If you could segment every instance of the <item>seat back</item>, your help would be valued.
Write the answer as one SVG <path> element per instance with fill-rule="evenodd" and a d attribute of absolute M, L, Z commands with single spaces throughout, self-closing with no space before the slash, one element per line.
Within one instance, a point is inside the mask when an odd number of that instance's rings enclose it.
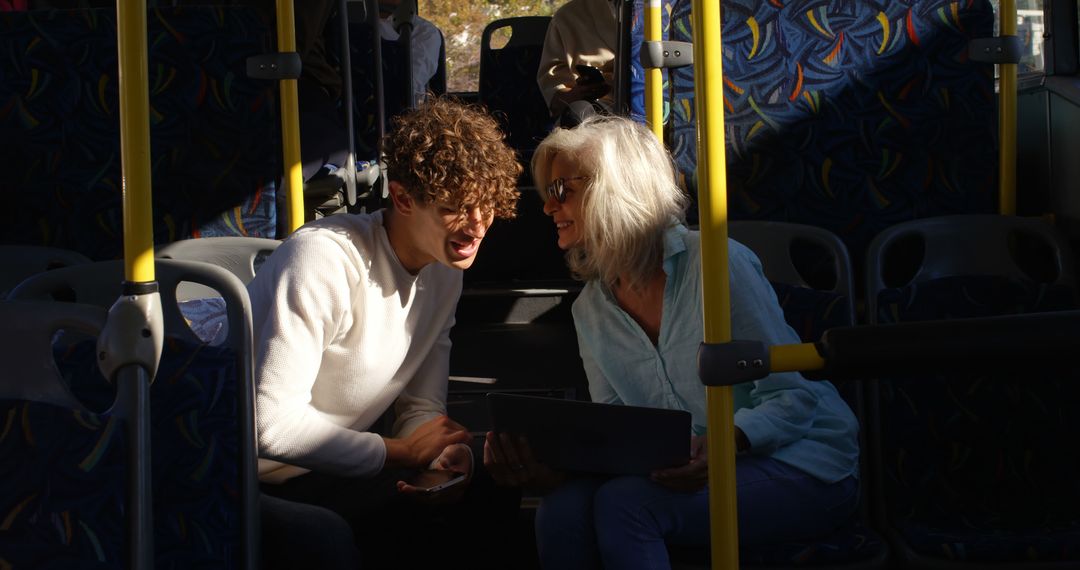
<path fill-rule="evenodd" d="M 1080 387 L 1074 379 L 1079 369 L 1067 374 L 1042 372 L 1034 362 L 1029 372 L 1020 377 L 1015 372 L 942 374 L 928 369 L 925 374 L 883 378 L 870 384 L 875 457 L 874 505 L 883 524 L 889 524 L 909 555 L 940 559 L 949 550 L 968 561 L 1028 563 L 1077 560 L 1075 529 L 1080 520 L 1080 456 L 1062 452 L 1059 442 L 1080 438 L 1080 420 L 1074 412 L 1080 404 Z M 883 231 L 870 245 L 867 260 L 867 307 L 871 323 L 886 323 L 990 316 L 1071 309 L 1077 306 L 1073 259 L 1067 243 L 1044 221 L 1002 216 L 953 216 L 907 222 Z"/>
<path fill-rule="evenodd" d="M 481 36 L 481 52 L 479 74 L 479 100 L 499 120 L 511 147 L 520 152 L 526 165 L 540 140 L 555 126 L 536 80 L 542 54 L 544 41 L 551 16 L 520 16 L 495 20 L 486 25 Z"/>
<path fill-rule="evenodd" d="M 5 298 L 10 290 L 19 284 L 23 279 L 38 273 L 62 267 L 91 262 L 88 258 L 78 252 L 56 248 L 41 246 L 0 245 L 0 267 L 4 268 L 0 278 L 0 299 Z"/>
<path fill-rule="evenodd" d="M 808 225 L 762 221 L 736 221 L 730 223 L 729 232 L 730 237 L 748 247 L 757 255 L 765 275 L 775 289 L 786 320 L 804 342 L 816 342 L 828 328 L 855 325 L 851 261 L 846 248 L 837 236 L 826 230 Z M 855 411 L 861 408 L 858 383 L 846 386 L 840 391 Z"/>
<path fill-rule="evenodd" d="M 245 286 L 252 280 L 259 266 L 281 244 L 279 240 L 261 238 L 216 237 L 182 240 L 167 245 L 157 250 L 156 256 L 165 259 L 177 259 L 210 263 L 228 271 L 238 278 Z M 218 294 L 214 291 L 196 284 L 184 282 L 177 288 L 177 298 L 181 301 L 213 297 Z"/>
<path fill-rule="evenodd" d="M 8 514 L 0 530 L 0 551 L 5 564 L 11 567 L 73 567 L 124 568 L 128 550 L 126 537 L 129 531 L 125 517 L 128 487 L 128 418 L 133 416 L 132 401 L 113 396 L 101 409 L 92 411 L 73 393 L 58 364 L 52 341 L 59 332 L 96 336 L 104 326 L 107 312 L 101 307 L 69 303 L 10 301 L 0 301 L 0 360 L 5 368 L 0 378 L 0 417 L 7 418 L 0 439 L 0 510 Z"/>
<path fill-rule="evenodd" d="M 725 137 L 730 214 L 733 219 L 765 219 L 818 225 L 836 233 L 847 245 L 858 268 L 867 244 L 881 229 L 909 219 L 949 214 L 993 212 L 995 207 L 997 150 L 996 143 L 996 109 L 991 65 L 968 59 L 969 40 L 993 35 L 993 11 L 990 1 L 850 2 L 724 0 L 723 11 Z M 668 144 L 692 196 L 697 196 L 696 109 L 692 66 L 670 72 L 673 94 Z M 670 40 L 692 41 L 691 0 L 675 0 L 671 13 Z"/>
<path fill-rule="evenodd" d="M 251 310 L 246 290 L 240 280 L 223 268 L 201 262 L 159 258 L 155 261 L 166 338 L 156 379 L 151 386 L 151 430 L 155 559 L 159 567 L 254 567 L 257 551 L 258 525 Z M 122 292 L 123 261 L 107 261 L 44 272 L 25 281 L 10 294 L 13 299 L 49 300 L 62 299 L 108 308 Z M 109 401 L 112 388 L 95 373 L 97 367 L 93 343 L 79 342 L 65 347 L 61 366 L 76 396 L 87 402 Z M 216 290 L 221 299 L 204 308 L 199 301 L 179 303 L 177 289 L 186 281 Z M 215 344 L 204 342 L 196 332 L 201 317 L 219 323 L 223 311 L 229 326 L 214 337 Z M 192 303 L 203 310 L 191 313 Z"/>
<path fill-rule="evenodd" d="M 851 261 L 845 245 L 836 235 L 824 229 L 807 225 L 765 221 L 733 221 L 729 227 L 729 236 L 750 248 L 760 260 L 764 274 L 774 287 L 786 321 L 798 334 L 802 342 L 816 342 L 829 328 L 854 326 L 855 318 Z M 785 567 L 796 560 L 815 566 L 840 565 L 859 563 L 858 567 L 871 568 L 883 567 L 888 556 L 888 549 L 883 540 L 868 524 L 870 519 L 869 504 L 862 493 L 858 516 L 852 524 L 817 540 L 781 544 L 739 552 L 742 564 L 747 567 L 768 568 Z M 865 411 L 863 389 L 861 382 L 835 383 L 841 396 L 857 416 L 860 426 L 860 481 L 866 482 L 865 439 Z"/>
<path fill-rule="evenodd" d="M 122 227 L 119 108 L 115 9 L 0 12 L 0 52 L 11 55 L 0 60 L 0 166 L 8 174 L 0 178 L 0 194 L 8 205 L 0 215 L 0 242 L 52 246 L 77 251 L 94 260 L 119 258 Z M 186 6 L 153 8 L 147 18 L 150 98 L 150 159 L 156 244 L 188 237 L 227 235 L 271 237 L 277 236 L 276 194 L 281 165 L 275 84 L 246 78 L 246 57 L 270 51 L 271 25 L 255 8 Z"/>

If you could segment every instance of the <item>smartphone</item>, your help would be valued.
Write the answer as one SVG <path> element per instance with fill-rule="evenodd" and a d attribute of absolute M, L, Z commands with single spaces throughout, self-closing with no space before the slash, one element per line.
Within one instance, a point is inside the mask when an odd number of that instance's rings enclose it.
<path fill-rule="evenodd" d="M 463 473 L 445 470 L 426 469 L 421 471 L 415 476 L 411 478 L 408 482 L 412 486 L 417 488 L 420 493 L 427 494 L 431 494 L 439 492 L 464 481 L 467 476 Z"/>
<path fill-rule="evenodd" d="M 579 64 L 574 66 L 578 76 L 577 83 L 582 84 L 600 84 L 604 83 L 604 78 L 602 72 L 597 68 L 587 65 Z"/>

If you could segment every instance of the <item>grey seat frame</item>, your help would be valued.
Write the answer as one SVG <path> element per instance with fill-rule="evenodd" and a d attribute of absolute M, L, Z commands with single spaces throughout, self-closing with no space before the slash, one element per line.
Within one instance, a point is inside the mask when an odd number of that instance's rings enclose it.
<path fill-rule="evenodd" d="M 231 347 L 237 355 L 240 376 L 237 380 L 239 440 L 241 449 L 240 466 L 243 567 L 252 570 L 258 567 L 259 527 L 256 432 L 255 427 L 251 305 L 244 284 L 230 271 L 206 262 L 169 259 L 155 259 L 155 274 L 161 298 L 165 335 L 178 337 L 192 343 L 203 343 L 188 325 L 180 310 L 178 302 L 181 284 L 190 283 L 214 290 L 216 295 L 225 299 L 229 327 L 222 344 Z M 114 260 L 66 267 L 38 274 L 22 282 L 8 297 L 14 300 L 58 303 L 54 299 L 57 294 L 69 295 L 74 293 L 74 303 L 95 306 L 104 310 L 111 306 L 121 294 L 124 275 L 124 261 Z"/>

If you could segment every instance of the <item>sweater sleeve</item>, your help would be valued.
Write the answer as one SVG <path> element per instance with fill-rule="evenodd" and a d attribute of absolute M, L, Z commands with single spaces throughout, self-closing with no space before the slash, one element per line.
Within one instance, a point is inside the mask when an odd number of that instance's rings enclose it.
<path fill-rule="evenodd" d="M 395 421 L 393 429 L 394 437 L 406 437 L 422 424 L 440 415 L 446 414 L 446 403 L 448 387 L 449 363 L 451 344 L 449 333 L 455 321 L 454 312 L 450 311 L 449 316 L 443 324 L 440 334 L 414 375 L 395 402 Z"/>
<path fill-rule="evenodd" d="M 312 406 L 312 392 L 324 351 L 336 337 L 352 325 L 353 284 L 363 282 L 358 265 L 340 245 L 324 235 L 298 235 L 282 244 L 268 260 L 249 287 L 253 309 L 257 420 L 260 456 L 317 471 L 348 476 L 370 476 L 380 471 L 385 459 L 385 445 L 379 435 L 353 430 L 332 421 Z"/>

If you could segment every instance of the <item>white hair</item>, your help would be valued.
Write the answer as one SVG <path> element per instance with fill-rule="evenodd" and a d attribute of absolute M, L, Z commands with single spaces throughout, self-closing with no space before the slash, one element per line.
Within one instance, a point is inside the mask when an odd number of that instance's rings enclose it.
<path fill-rule="evenodd" d="M 582 243 L 566 253 L 567 262 L 574 276 L 583 280 L 598 279 L 609 285 L 626 278 L 630 287 L 641 287 L 662 260 L 664 231 L 674 224 L 683 222 L 689 198 L 676 183 L 674 161 L 656 136 L 644 126 L 623 117 L 598 116 L 589 118 L 573 129 L 557 128 L 541 142 L 534 154 L 532 164 L 534 181 L 545 200 L 547 187 L 551 182 L 551 166 L 556 155 L 564 155 L 580 168 L 578 175 L 589 177 L 580 196 L 580 209 L 584 224 Z"/>

